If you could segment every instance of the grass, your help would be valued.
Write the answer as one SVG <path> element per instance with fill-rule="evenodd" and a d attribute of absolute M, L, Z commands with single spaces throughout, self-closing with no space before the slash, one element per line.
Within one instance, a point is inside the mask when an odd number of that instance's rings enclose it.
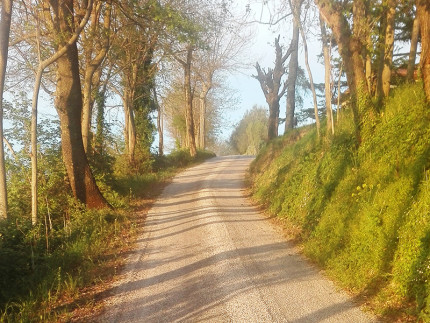
<path fill-rule="evenodd" d="M 421 88 L 419 84 L 399 87 L 382 108 L 370 136 L 364 137 L 360 146 L 356 146 L 351 119 L 347 114 L 343 114 L 334 136 L 324 135 L 319 141 L 314 128 L 308 127 L 294 131 L 270 143 L 252 165 L 251 172 L 253 196 L 273 214 L 286 219 L 296 227 L 296 237 L 303 245 L 304 253 L 327 270 L 328 274 L 342 286 L 357 295 L 372 307 L 377 314 L 389 319 L 430 321 L 430 154 L 430 110 Z"/>

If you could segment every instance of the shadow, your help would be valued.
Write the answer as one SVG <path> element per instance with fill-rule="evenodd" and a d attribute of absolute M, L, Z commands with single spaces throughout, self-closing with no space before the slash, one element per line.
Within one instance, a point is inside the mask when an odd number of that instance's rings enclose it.
<path fill-rule="evenodd" d="M 257 209 L 249 204 L 243 194 L 243 180 L 236 174 L 244 169 L 243 165 L 236 168 L 223 164 L 217 169 L 220 158 L 209 161 L 193 170 L 199 176 L 185 173 L 187 181 L 174 182 L 164 191 L 162 200 L 156 202 L 146 221 L 142 236 L 138 241 L 139 248 L 123 272 L 125 279 L 121 280 L 119 285 L 100 296 L 108 300 L 112 295 L 113 309 L 100 318 L 100 322 L 221 322 L 241 321 L 246 322 L 317 322 L 321 319 L 328 319 L 353 308 L 351 302 L 339 297 L 333 303 L 323 299 L 319 306 L 309 307 L 302 305 L 323 291 L 323 295 L 331 295 L 320 274 L 298 254 L 294 245 L 275 235 L 268 219 L 258 215 Z M 240 318 L 237 313 L 256 315 L 255 319 Z M 211 191 L 206 195 L 201 192 L 206 189 Z M 303 289 L 308 289 L 310 294 L 302 293 Z"/>

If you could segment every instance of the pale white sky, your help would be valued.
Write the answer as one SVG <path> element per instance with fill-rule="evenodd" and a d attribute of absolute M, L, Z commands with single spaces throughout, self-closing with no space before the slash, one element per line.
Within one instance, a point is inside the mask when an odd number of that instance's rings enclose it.
<path fill-rule="evenodd" d="M 240 98 L 240 102 L 236 110 L 225 115 L 229 124 L 223 131 L 223 137 L 228 139 L 233 129 L 233 125 L 239 122 L 247 110 L 249 110 L 256 104 L 268 107 L 258 81 L 250 76 L 256 73 L 253 66 L 258 61 L 261 66 L 265 68 L 273 66 L 275 57 L 274 44 L 274 40 L 280 33 L 281 37 L 280 43 L 286 47 L 288 46 L 291 40 L 291 32 L 290 25 L 291 18 L 286 18 L 284 22 L 272 27 L 268 25 L 255 23 L 249 25 L 255 32 L 255 36 L 252 42 L 251 51 L 244 53 L 243 61 L 250 62 L 250 68 L 241 72 L 236 72 L 229 76 L 228 81 L 230 85 L 237 93 Z M 317 38 L 316 32 L 311 29 L 308 35 L 309 61 L 312 71 L 315 84 L 323 82 L 324 78 L 323 65 L 317 61 L 317 56 L 321 51 L 321 46 Z M 251 9 L 250 20 L 258 20 L 269 21 L 269 13 L 277 11 L 276 4 L 272 7 L 264 6 L 260 3 L 251 4 Z M 239 15 L 244 14 L 248 0 L 239 0 L 237 6 L 239 11 Z M 304 55 L 302 45 L 302 41 L 300 40 L 299 64 L 304 68 Z M 285 118 L 285 97 L 281 101 L 281 109 L 280 114 L 281 118 Z M 305 100 L 305 106 L 313 105 L 311 100 Z M 283 133 L 284 125 L 280 125 L 280 133 Z M 286 2 L 281 0 L 278 5 Z"/>

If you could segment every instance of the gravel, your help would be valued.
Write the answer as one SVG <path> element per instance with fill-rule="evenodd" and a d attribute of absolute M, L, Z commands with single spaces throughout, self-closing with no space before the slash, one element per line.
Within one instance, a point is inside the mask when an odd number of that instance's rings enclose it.
<path fill-rule="evenodd" d="M 323 322 L 376 322 L 375 318 L 364 312 L 343 292 L 338 289 L 317 269 L 301 256 L 296 247 L 283 236 L 282 230 L 261 214 L 245 197 L 244 174 L 253 158 L 230 156 L 213 158 L 176 176 L 171 184 L 166 187 L 148 215 L 143 233 L 120 278 L 113 288 L 112 296 L 105 301 L 105 312 L 99 322 Z"/>

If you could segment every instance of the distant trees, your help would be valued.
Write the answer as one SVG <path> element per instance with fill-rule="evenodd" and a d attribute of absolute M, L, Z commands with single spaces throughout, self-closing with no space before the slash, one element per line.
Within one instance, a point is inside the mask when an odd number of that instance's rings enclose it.
<path fill-rule="evenodd" d="M 268 135 L 268 120 L 267 109 L 263 107 L 255 106 L 246 113 L 233 132 L 230 138 L 230 144 L 234 152 L 243 155 L 256 155 L 267 141 Z"/>

